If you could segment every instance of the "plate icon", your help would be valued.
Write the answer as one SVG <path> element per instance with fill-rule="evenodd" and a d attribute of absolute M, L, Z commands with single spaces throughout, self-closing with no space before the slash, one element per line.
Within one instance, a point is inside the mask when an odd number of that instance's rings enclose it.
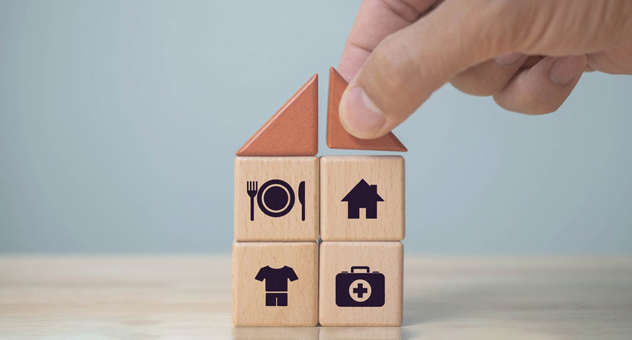
<path fill-rule="evenodd" d="M 289 213 L 293 208 L 295 201 L 295 195 L 291 186 L 285 181 L 277 179 L 273 179 L 264 183 L 258 191 L 257 200 L 258 205 L 261 211 L 268 216 L 273 217 L 282 217 Z"/>

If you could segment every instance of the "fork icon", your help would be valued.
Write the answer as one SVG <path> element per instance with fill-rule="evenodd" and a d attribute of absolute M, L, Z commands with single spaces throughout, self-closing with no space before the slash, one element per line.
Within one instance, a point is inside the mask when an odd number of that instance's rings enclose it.
<path fill-rule="evenodd" d="M 256 181 L 247 181 L 247 193 L 250 198 L 250 221 L 254 221 L 254 198 L 257 194 L 258 190 L 258 182 Z"/>

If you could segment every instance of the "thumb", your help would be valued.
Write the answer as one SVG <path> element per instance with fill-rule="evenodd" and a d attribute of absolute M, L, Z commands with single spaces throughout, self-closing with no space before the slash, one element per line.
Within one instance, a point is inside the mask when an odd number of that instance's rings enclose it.
<path fill-rule="evenodd" d="M 358 73 L 350 82 L 341 99 L 339 110 L 341 121 L 349 133 L 359 138 L 372 139 L 385 135 L 409 116 L 435 91 L 465 69 L 501 54 L 512 52 L 516 46 L 511 46 L 511 42 L 516 40 L 506 26 L 513 20 L 512 26 L 518 25 L 518 15 L 508 15 L 502 12 L 517 12 L 506 5 L 514 1 L 486 1 L 457 0 L 445 2 L 435 10 L 413 24 L 387 37 L 375 48 Z"/>

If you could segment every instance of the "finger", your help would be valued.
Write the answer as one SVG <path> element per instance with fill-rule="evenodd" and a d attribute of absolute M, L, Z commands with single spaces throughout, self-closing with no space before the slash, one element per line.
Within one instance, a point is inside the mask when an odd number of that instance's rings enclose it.
<path fill-rule="evenodd" d="M 612 74 L 632 74 L 632 43 L 620 46 L 616 48 L 599 53 L 587 54 L 589 68 L 602 72 Z"/>
<path fill-rule="evenodd" d="M 375 48 L 358 73 L 351 81 L 341 100 L 339 109 L 341 121 L 350 133 L 359 138 L 371 139 L 385 135 L 409 116 L 437 89 L 461 72 L 496 56 L 517 50 L 512 30 L 506 28 L 517 25 L 516 7 L 505 2 L 493 2 L 494 5 L 480 6 L 478 2 L 466 0 L 454 0 L 443 3 L 422 19 L 411 25 L 387 37 Z"/>
<path fill-rule="evenodd" d="M 520 69 L 529 56 L 517 52 L 501 56 L 470 68 L 458 75 L 450 81 L 453 86 L 461 91 L 472 95 L 483 96 L 489 96 L 500 92 Z"/>
<path fill-rule="evenodd" d="M 557 56 L 574 55 L 618 46 L 629 39 L 629 33 L 632 28 L 632 2 L 622 1 L 569 0 L 565 1 L 487 1 L 454 0 L 443 3 L 422 19 L 384 39 L 373 51 L 351 82 L 341 100 L 339 109 L 341 121 L 349 133 L 360 138 L 371 139 L 383 136 L 406 119 L 437 89 L 463 71 L 501 54 L 517 51 L 532 55 L 552 55 Z"/>
<path fill-rule="evenodd" d="M 556 111 L 563 103 L 570 94 L 579 80 L 586 65 L 586 59 L 585 55 L 562 57 L 546 57 L 529 69 L 525 69 L 514 77 L 502 91 L 494 96 L 494 100 L 502 107 L 508 110 L 527 114 L 536 115 L 550 113 Z"/>
<path fill-rule="evenodd" d="M 366 0 L 362 3 L 349 36 L 347 40 L 338 66 L 338 70 L 345 79 L 351 79 L 356 75 L 358 71 L 375 47 L 385 38 L 389 35 L 406 27 L 413 23 L 437 1 L 435 0 Z"/>

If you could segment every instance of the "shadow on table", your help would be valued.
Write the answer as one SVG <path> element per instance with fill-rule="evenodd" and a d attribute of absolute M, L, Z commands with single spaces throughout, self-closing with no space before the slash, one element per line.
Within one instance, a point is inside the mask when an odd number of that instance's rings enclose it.
<path fill-rule="evenodd" d="M 400 327 L 320 327 L 320 340 L 379 340 L 398 340 L 402 338 L 402 331 Z"/>
<path fill-rule="evenodd" d="M 248 339 L 267 340 L 288 340 L 292 339 L 323 340 L 398 340 L 402 339 L 402 329 L 399 327 L 240 327 L 233 329 L 232 335 L 234 340 L 244 340 Z"/>
<path fill-rule="evenodd" d="M 294 339 L 319 340 L 319 328 L 315 327 L 234 327 L 232 332 L 233 340 L 247 340 L 251 339 L 264 340 L 287 340 Z"/>

